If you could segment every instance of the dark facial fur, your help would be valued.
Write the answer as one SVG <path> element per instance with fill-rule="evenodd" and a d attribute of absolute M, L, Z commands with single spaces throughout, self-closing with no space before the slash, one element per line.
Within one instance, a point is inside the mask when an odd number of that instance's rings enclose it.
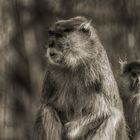
<path fill-rule="evenodd" d="M 88 20 L 82 17 L 77 17 L 67 20 L 62 20 L 57 22 L 51 27 L 49 31 L 49 35 L 47 53 L 47 67 L 46 74 L 43 87 L 42 104 L 39 110 L 35 130 L 36 135 L 34 136 L 34 140 L 102 140 L 127 140 L 127 136 L 121 101 L 118 93 L 118 89 L 105 51 L 97 36 L 95 31 Z"/>

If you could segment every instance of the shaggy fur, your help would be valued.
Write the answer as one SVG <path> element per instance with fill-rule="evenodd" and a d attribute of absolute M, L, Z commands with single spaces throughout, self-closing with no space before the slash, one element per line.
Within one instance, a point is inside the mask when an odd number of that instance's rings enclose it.
<path fill-rule="evenodd" d="M 119 85 L 120 91 L 123 101 L 125 114 L 128 125 L 130 128 L 130 139 L 136 140 L 140 140 L 140 62 L 136 61 L 137 62 L 133 62 L 124 64 L 122 72 L 119 79 Z"/>
<path fill-rule="evenodd" d="M 106 52 L 103 47 L 99 40 L 94 28 L 89 24 L 92 22 L 83 17 L 77 17 L 67 20 L 62 20 L 57 22 L 50 28 L 49 32 L 49 36 L 47 54 L 47 71 L 45 77 L 43 89 L 42 104 L 40 110 L 39 110 L 35 128 L 34 140 L 127 140 L 127 136 L 124 117 L 122 107 L 122 103 L 119 96 L 117 86 L 107 57 Z"/>

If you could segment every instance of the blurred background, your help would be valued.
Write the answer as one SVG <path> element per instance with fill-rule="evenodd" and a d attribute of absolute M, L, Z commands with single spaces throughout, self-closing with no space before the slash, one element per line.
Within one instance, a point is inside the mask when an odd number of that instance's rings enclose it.
<path fill-rule="evenodd" d="M 0 140 L 31 140 L 31 135 L 33 128 L 33 124 L 40 99 L 42 82 L 43 80 L 45 68 L 45 47 L 47 36 L 47 29 L 52 23 L 60 19 L 67 19 L 76 16 L 84 16 L 91 19 L 106 50 L 115 76 L 118 74 L 119 64 L 119 57 L 123 60 L 127 59 L 129 61 L 140 59 L 140 0 L 0 0 Z"/>

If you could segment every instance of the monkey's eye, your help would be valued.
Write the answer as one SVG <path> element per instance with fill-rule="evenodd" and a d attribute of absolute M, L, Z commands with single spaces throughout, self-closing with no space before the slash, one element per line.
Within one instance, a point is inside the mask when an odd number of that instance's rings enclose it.
<path fill-rule="evenodd" d="M 74 31 L 74 28 L 67 28 L 63 30 L 65 31 L 63 32 L 65 32 L 69 33 Z"/>
<path fill-rule="evenodd" d="M 132 71 L 131 75 L 134 79 L 135 78 L 137 77 L 137 73 L 133 72 Z"/>
<path fill-rule="evenodd" d="M 52 36 L 53 35 L 55 35 L 55 32 L 50 30 L 48 30 L 48 34 Z"/>
<path fill-rule="evenodd" d="M 63 34 L 59 33 L 55 33 L 55 35 L 58 39 L 59 38 L 63 37 Z"/>
<path fill-rule="evenodd" d="M 60 38 L 64 36 L 63 35 L 61 32 L 57 32 L 49 30 L 48 33 L 48 35 L 58 37 L 56 38 Z"/>

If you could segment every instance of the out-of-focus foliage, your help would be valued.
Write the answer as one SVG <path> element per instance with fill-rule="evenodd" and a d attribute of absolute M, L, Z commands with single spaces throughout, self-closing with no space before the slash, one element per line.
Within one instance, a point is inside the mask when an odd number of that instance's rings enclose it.
<path fill-rule="evenodd" d="M 47 35 L 47 29 L 52 23 L 60 19 L 65 19 L 76 16 L 84 16 L 92 20 L 92 22 L 97 31 L 109 57 L 115 75 L 117 75 L 119 67 L 119 58 L 123 59 L 127 58 L 129 62 L 136 59 L 140 59 L 140 17 L 139 19 L 140 11 L 140 0 L 68 0 L 0 0 L 0 140 L 30 140 L 36 111 L 39 104 L 41 89 L 45 67 L 45 46 Z"/>

